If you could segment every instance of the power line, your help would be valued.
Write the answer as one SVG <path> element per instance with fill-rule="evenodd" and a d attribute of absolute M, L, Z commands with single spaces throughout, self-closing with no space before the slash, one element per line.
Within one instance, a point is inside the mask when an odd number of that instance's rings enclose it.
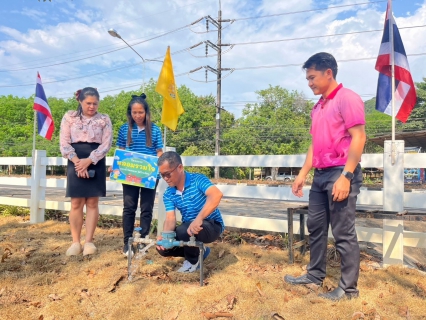
<path fill-rule="evenodd" d="M 347 35 L 359 34 L 368 33 L 379 32 L 383 32 L 383 29 L 374 29 L 376 30 L 354 31 L 355 32 L 338 33 L 326 35 L 322 35 L 303 37 L 293 38 L 281 39 L 273 40 L 257 41 L 253 42 L 233 43 L 232 46 L 258 44 L 271 43 L 282 42 L 312 39 L 340 36 Z M 418 26 L 402 27 L 398 29 L 404 29 L 419 28 L 426 27 L 426 25 L 420 25 Z"/>
<path fill-rule="evenodd" d="M 267 15 L 261 16 L 248 17 L 244 18 L 240 18 L 232 19 L 234 21 L 240 21 L 244 20 L 255 19 L 273 17 L 285 15 L 289 15 L 303 13 L 313 12 L 326 10 L 339 8 L 356 6 L 361 5 L 371 4 L 383 2 L 387 2 L 389 0 L 381 0 L 379 1 L 372 1 L 360 3 L 351 4 L 345 5 L 331 6 L 324 8 L 312 9 L 297 11 L 281 13 Z"/>
<path fill-rule="evenodd" d="M 200 0 L 202 1 L 195 2 L 174 8 L 173 9 L 155 13 L 150 15 L 146 15 L 144 14 L 143 18 L 130 20 L 127 20 L 123 22 L 117 22 L 119 23 L 104 21 L 106 20 L 100 21 L 98 22 L 102 23 L 106 23 L 108 22 L 111 26 L 112 24 L 115 26 L 120 25 L 139 20 L 144 19 L 148 17 L 153 16 L 175 10 L 180 8 L 189 6 L 203 2 L 208 1 L 206 0 Z M 76 52 L 72 52 L 65 54 L 58 55 L 35 60 L 28 61 L 21 63 L 19 63 L 8 65 L 9 67 L 13 66 L 20 65 L 31 62 L 47 60 L 57 57 L 72 55 L 74 55 L 77 53 L 96 50 L 97 49 L 109 47 L 114 47 L 118 45 L 104 45 L 106 46 L 102 46 L 85 50 L 81 50 Z M 61 36 L 61 38 L 64 38 L 80 34 L 87 34 L 87 31 L 83 32 L 82 32 L 66 35 L 68 36 Z M 92 29 L 105 31 L 105 30 L 109 28 L 104 27 L 100 28 L 94 27 Z M 135 39 L 129 39 L 129 41 L 132 41 L 137 40 L 142 38 L 137 38 Z M 125 46 L 121 48 L 127 48 L 127 46 Z"/>
<path fill-rule="evenodd" d="M 246 67 L 236 68 L 232 68 L 235 70 L 246 70 L 253 69 L 272 68 L 280 68 L 287 67 L 300 66 L 304 64 L 302 63 L 298 63 L 296 64 L 277 65 L 261 66 Z M 377 56 L 375 57 L 355 58 L 351 59 L 337 60 L 337 62 L 351 62 L 356 61 L 373 60 L 377 59 Z M 426 55 L 426 52 L 423 53 L 407 54 L 407 56 L 417 56 Z"/>
<path fill-rule="evenodd" d="M 70 81 L 74 80 L 93 76 L 107 73 L 115 71 L 132 67 L 143 64 L 143 62 L 139 62 L 134 64 L 133 64 L 115 68 L 107 70 L 89 74 L 85 74 L 80 76 L 75 77 L 56 80 L 43 80 L 43 84 L 48 84 L 53 83 Z M 0 85 L 0 88 L 21 87 L 28 86 L 32 86 L 35 84 L 33 83 L 26 83 L 28 84 L 10 85 Z M 174 52 L 171 54 L 176 55 L 189 50 L 191 48 L 186 48 Z M 152 59 L 147 59 L 147 61 L 156 59 L 158 58 L 154 58 Z M 160 58 L 164 58 L 162 57 L 157 57 Z M 188 73 L 184 73 L 185 75 Z"/>
<path fill-rule="evenodd" d="M 347 7 L 368 4 L 382 2 L 387 2 L 384 0 L 380 1 L 377 1 L 346 5 L 336 6 L 325 8 L 300 11 L 282 13 L 264 16 L 243 18 L 235 19 L 229 19 L 229 22 L 233 23 L 234 21 L 251 19 L 269 17 L 283 15 L 287 15 L 299 13 L 332 9 L 334 8 Z M 123 46 L 119 48 L 94 55 L 78 59 L 54 64 L 45 66 L 41 66 L 25 68 L 9 70 L 0 70 L 0 72 L 23 71 L 37 68 L 41 68 L 59 65 L 83 60 L 88 59 L 102 55 L 125 49 L 128 46 Z M 190 28 L 192 24 L 190 24 L 185 26 L 157 36 L 143 41 L 133 43 L 132 45 L 137 45 L 142 43 L 148 41 L 155 39 L 161 36 L 176 32 L 182 30 L 186 28 Z M 34 61 L 38 61 L 42 60 L 51 59 L 46 57 L 45 59 L 33 60 Z M 102 46 L 97 48 L 109 47 L 112 45 Z M 96 49 L 96 48 L 93 49 L 80 51 L 80 52 L 89 51 Z M 24 63 L 14 64 L 15 65 L 20 65 Z M 187 5 L 197 4 L 198 2 Z M 222 30 L 226 28 L 225 26 Z M 62 54 L 58 56 L 63 56 Z"/>
<path fill-rule="evenodd" d="M 96 57 L 110 53 L 125 49 L 127 46 L 101 53 L 86 57 L 62 62 L 48 65 L 32 67 L 18 69 L 6 70 L 0 70 L 0 72 L 8 72 L 21 71 L 28 70 L 37 69 L 55 66 L 71 63 L 91 58 Z M 189 23 L 188 25 L 169 31 L 150 38 L 133 44 L 131 45 L 136 45 L 156 39 L 166 35 L 174 33 L 189 27 L 190 25 Z"/>

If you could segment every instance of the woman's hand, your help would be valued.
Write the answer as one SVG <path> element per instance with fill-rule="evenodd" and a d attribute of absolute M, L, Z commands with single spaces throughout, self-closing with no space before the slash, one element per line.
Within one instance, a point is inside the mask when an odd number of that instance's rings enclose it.
<path fill-rule="evenodd" d="M 113 170 L 112 171 L 112 166 L 109 166 L 107 170 L 110 174 Z"/>
<path fill-rule="evenodd" d="M 80 178 L 89 178 L 89 175 L 87 169 L 83 169 L 85 170 L 77 171 L 76 169 L 76 175 Z"/>
<path fill-rule="evenodd" d="M 76 162 L 74 162 L 75 168 L 76 171 L 80 172 L 87 169 L 90 165 L 91 163 L 92 165 L 92 160 L 89 158 L 83 158 L 85 159 L 80 159 Z"/>

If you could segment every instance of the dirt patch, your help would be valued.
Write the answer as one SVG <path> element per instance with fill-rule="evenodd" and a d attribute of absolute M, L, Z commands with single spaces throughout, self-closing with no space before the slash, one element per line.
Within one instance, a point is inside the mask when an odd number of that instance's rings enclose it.
<path fill-rule="evenodd" d="M 339 276 L 338 259 L 331 253 L 335 263 L 328 266 L 328 274 L 323 287 L 311 288 L 287 285 L 281 278 L 286 274 L 300 275 L 305 272 L 309 256 L 297 256 L 295 265 L 289 265 L 287 252 L 285 248 L 285 237 L 229 232 L 219 241 L 210 245 L 212 251 L 205 263 L 205 286 L 199 287 L 199 274 L 179 275 L 175 270 L 182 263 L 182 259 L 160 257 L 153 249 L 137 263 L 137 271 L 132 282 L 127 281 L 127 260 L 121 255 L 122 230 L 115 226 L 97 229 L 95 243 L 100 251 L 91 258 L 75 257 L 69 258 L 64 254 L 70 243 L 69 225 L 60 221 L 49 221 L 35 225 L 29 225 L 20 217 L 1 217 L 0 222 L 0 253 L 4 258 L 0 265 L 0 319 L 7 319 L 168 319 L 255 319 L 426 319 L 426 278 L 417 270 L 393 267 L 384 270 L 377 267 L 377 259 L 366 252 L 362 253 L 362 266 L 360 272 L 359 287 L 361 295 L 359 299 L 335 303 L 319 299 L 317 294 L 334 288 L 338 283 Z"/>

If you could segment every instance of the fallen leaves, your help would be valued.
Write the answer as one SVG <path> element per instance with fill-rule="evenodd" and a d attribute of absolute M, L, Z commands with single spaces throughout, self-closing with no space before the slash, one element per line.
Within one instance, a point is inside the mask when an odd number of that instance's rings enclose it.
<path fill-rule="evenodd" d="M 62 299 L 56 294 L 51 294 L 47 297 L 49 298 L 53 301 L 57 301 Z"/>
<path fill-rule="evenodd" d="M 313 283 L 309 284 L 306 284 L 305 287 L 306 287 L 312 291 L 316 293 L 318 293 L 319 289 L 320 291 L 321 286 Z"/>
<path fill-rule="evenodd" d="M 90 297 L 91 295 L 91 293 L 87 290 L 89 289 L 81 289 L 79 293 L 81 297 L 81 298 L 86 299 L 95 307 L 94 303 L 93 302 Z"/>
<path fill-rule="evenodd" d="M 284 302 L 288 302 L 290 300 L 290 296 L 289 295 L 285 293 L 283 298 L 284 300 Z"/>
<path fill-rule="evenodd" d="M 259 281 L 256 285 L 256 288 L 259 294 L 259 295 L 263 297 L 264 295 L 264 293 L 262 291 L 260 282 Z"/>
<path fill-rule="evenodd" d="M 408 306 L 401 306 L 403 307 L 399 307 L 398 312 L 399 315 L 403 317 L 406 317 L 408 319 L 410 318 L 410 314 Z"/>
<path fill-rule="evenodd" d="M 328 264 L 332 267 L 339 267 L 341 263 L 341 259 L 340 254 L 337 250 L 336 246 L 329 244 L 327 248 L 327 258 Z"/>
<path fill-rule="evenodd" d="M 222 258 L 225 252 L 225 250 L 221 250 L 218 255 L 219 260 L 221 258 Z"/>
<path fill-rule="evenodd" d="M 416 288 L 418 292 L 419 291 L 421 296 L 425 297 L 426 295 L 426 285 L 422 284 L 419 280 L 416 284 Z"/>
<path fill-rule="evenodd" d="M 365 316 L 363 312 L 355 312 L 352 316 L 351 320 L 364 319 L 365 317 Z"/>
<path fill-rule="evenodd" d="M 12 254 L 11 250 L 9 248 L 5 248 L 3 253 L 2 255 L 1 262 L 4 263 L 6 259 L 10 257 Z"/>
<path fill-rule="evenodd" d="M 264 240 L 271 242 L 275 240 L 275 237 L 269 234 L 268 234 L 264 236 L 259 238 L 260 241 L 266 241 Z"/>
<path fill-rule="evenodd" d="M 120 282 L 125 279 L 125 276 L 124 275 L 120 275 L 117 279 L 114 280 L 112 284 L 107 291 L 110 292 L 115 292 Z"/>
<path fill-rule="evenodd" d="M 314 298 L 309 300 L 312 304 L 316 304 L 325 303 L 325 300 L 320 298 Z"/>
<path fill-rule="evenodd" d="M 212 313 L 208 312 L 204 312 L 200 314 L 207 319 L 213 319 L 221 317 L 229 318 L 233 318 L 234 317 L 232 313 L 224 312 L 218 312 Z"/>
<path fill-rule="evenodd" d="M 230 310 L 232 310 L 234 306 L 237 301 L 237 298 L 233 295 L 228 295 L 227 297 L 227 301 L 228 303 L 227 308 Z"/>
<path fill-rule="evenodd" d="M 175 311 L 171 311 L 165 314 L 162 319 L 165 320 L 176 320 L 178 317 L 181 310 L 177 310 L 179 311 L 173 310 Z"/>
<path fill-rule="evenodd" d="M 41 307 L 41 302 L 39 301 L 32 301 L 28 303 L 30 304 L 29 305 L 37 308 Z"/>
<path fill-rule="evenodd" d="M 381 267 L 380 264 L 374 261 L 361 261 L 360 266 L 360 270 L 364 272 L 377 270 L 382 268 Z"/>
<path fill-rule="evenodd" d="M 272 313 L 271 317 L 273 318 L 271 319 L 278 320 L 284 320 L 286 319 L 277 313 L 275 311 L 274 313 Z"/>
<path fill-rule="evenodd" d="M 89 278 L 93 278 L 96 273 L 95 270 L 91 269 L 88 269 L 85 271 L 87 275 Z"/>

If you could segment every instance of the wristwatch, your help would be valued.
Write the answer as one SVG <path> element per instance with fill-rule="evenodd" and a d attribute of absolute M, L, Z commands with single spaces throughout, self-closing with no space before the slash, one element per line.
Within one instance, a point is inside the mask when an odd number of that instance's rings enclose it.
<path fill-rule="evenodd" d="M 352 172 L 347 171 L 343 170 L 342 173 L 342 175 L 350 181 L 353 179 L 354 175 Z"/>

